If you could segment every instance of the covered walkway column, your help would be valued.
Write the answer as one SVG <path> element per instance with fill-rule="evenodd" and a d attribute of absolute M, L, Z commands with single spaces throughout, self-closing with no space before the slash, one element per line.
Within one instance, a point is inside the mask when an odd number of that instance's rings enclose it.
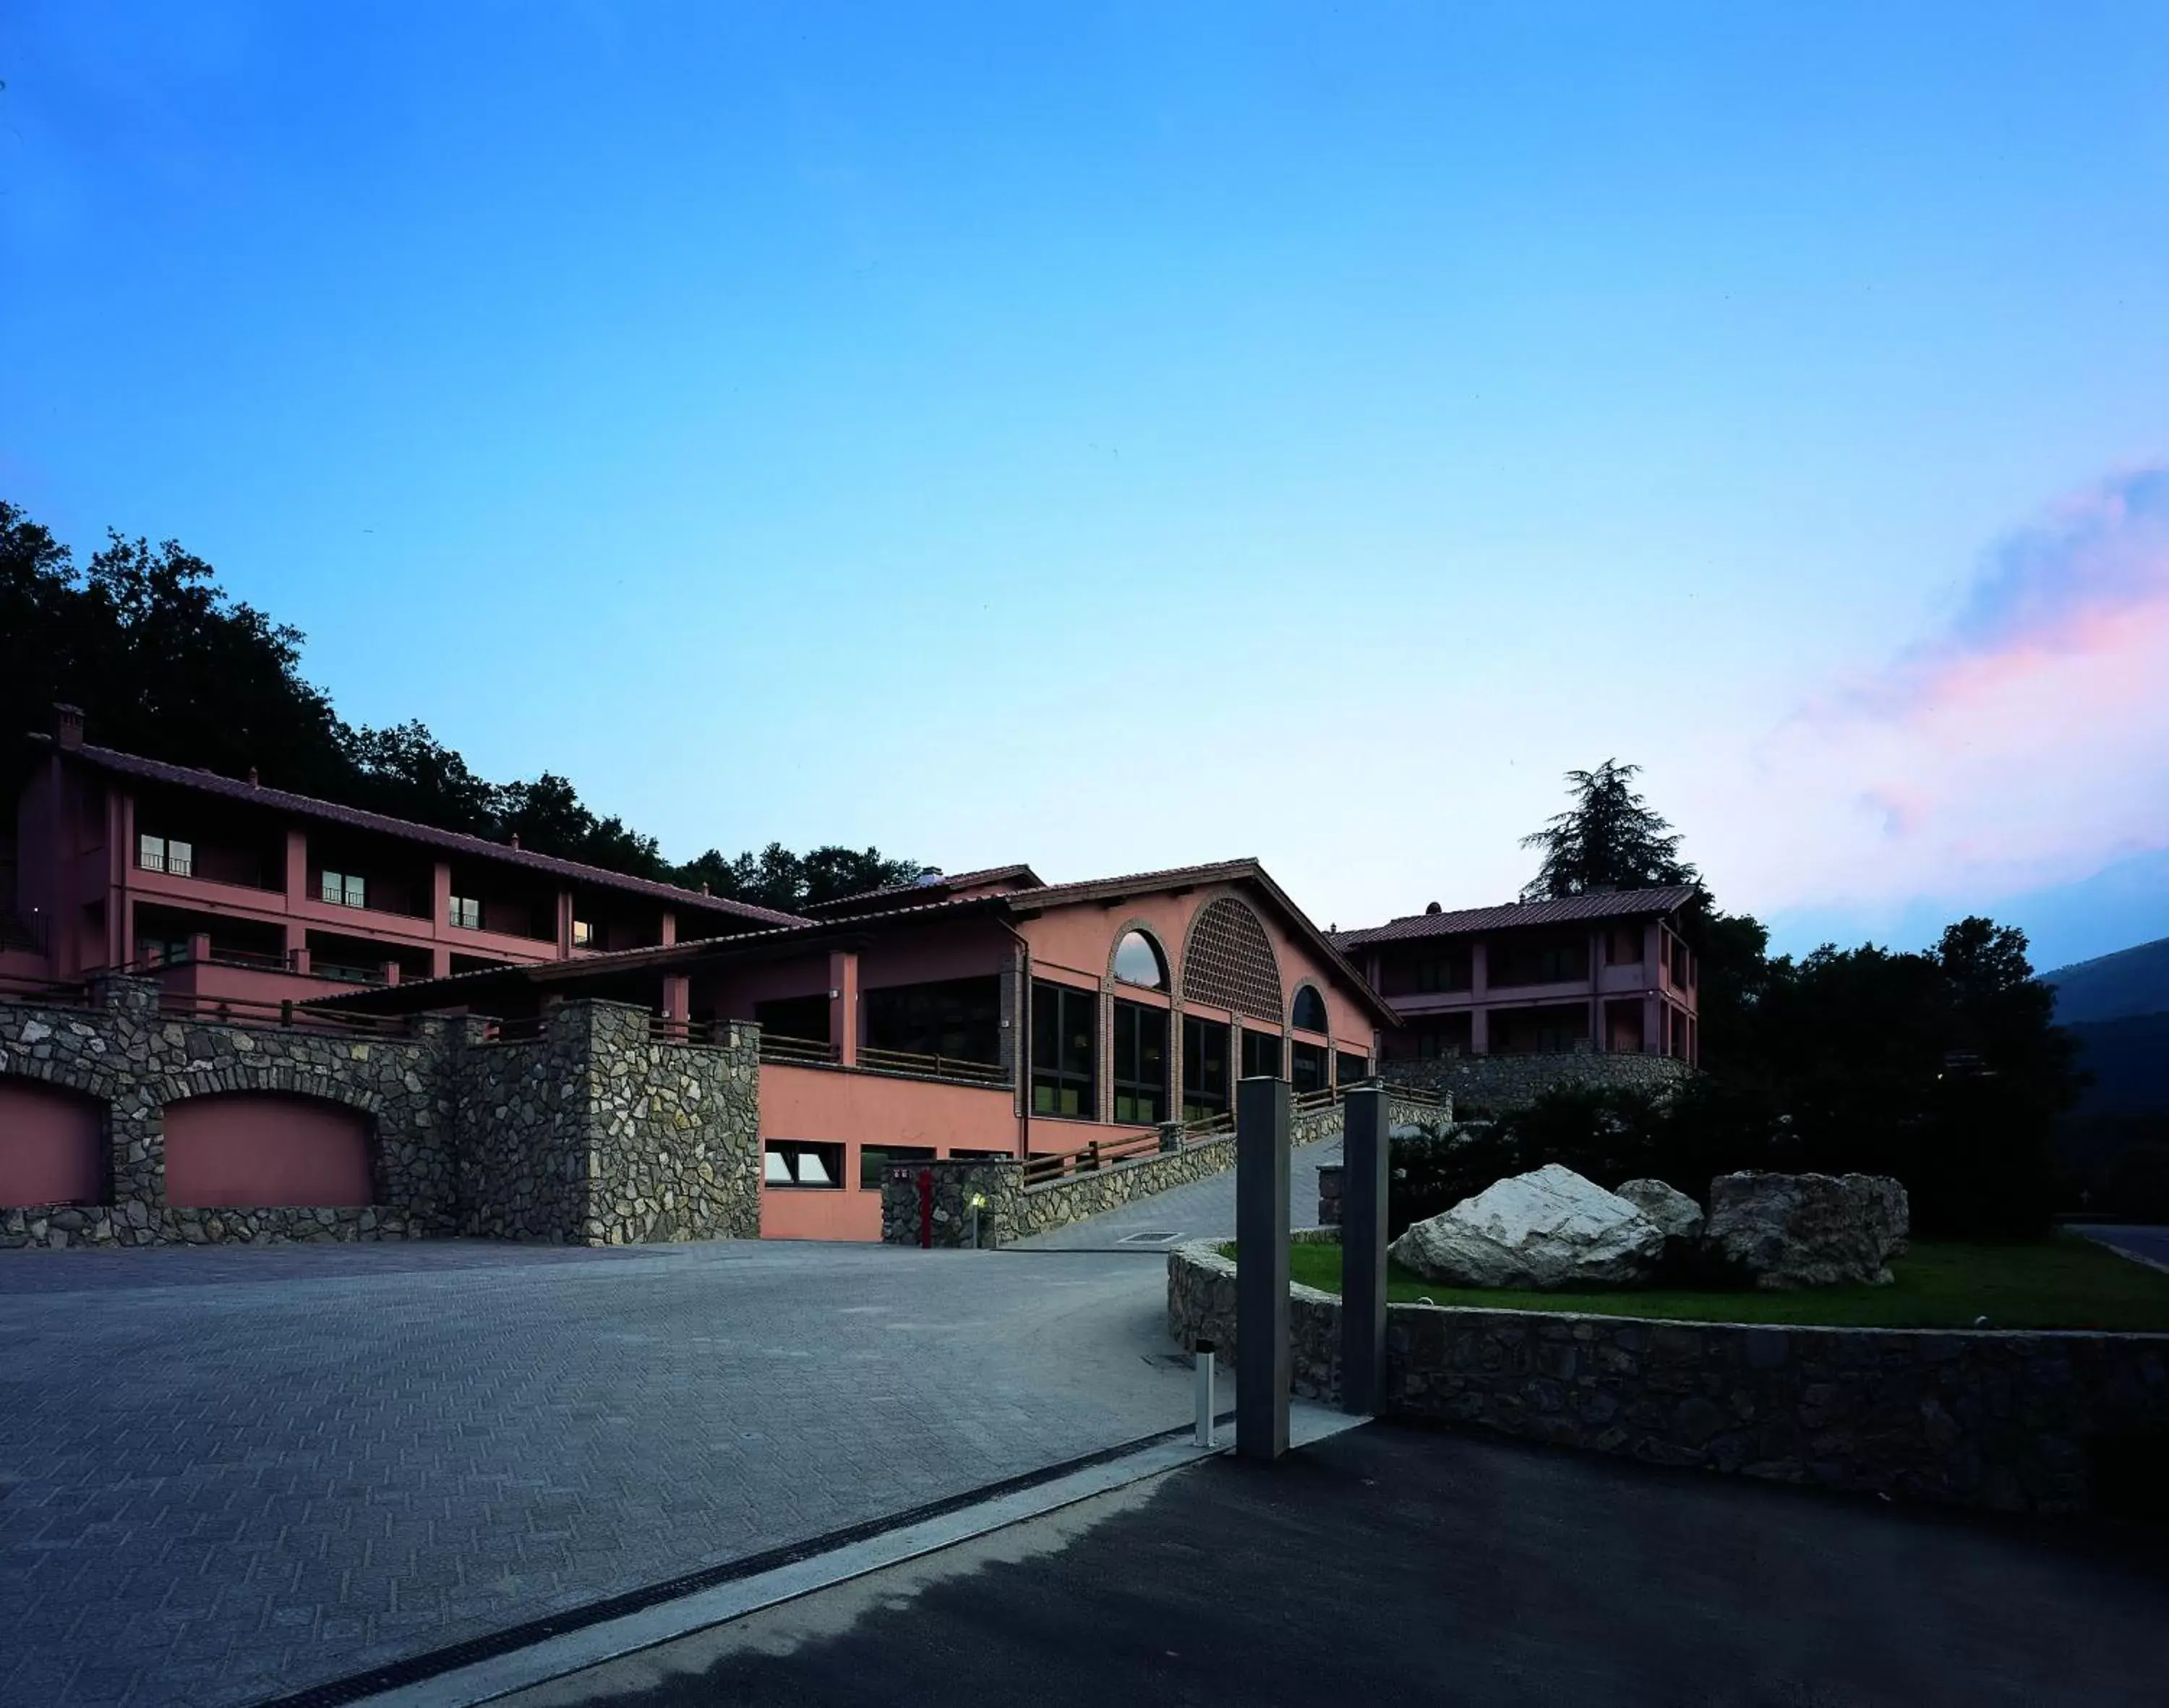
<path fill-rule="evenodd" d="M 829 955 L 829 1036 L 831 1043 L 837 1049 L 839 1064 L 846 1066 L 855 1065 L 858 1039 L 859 957 L 855 951 L 834 951 Z"/>

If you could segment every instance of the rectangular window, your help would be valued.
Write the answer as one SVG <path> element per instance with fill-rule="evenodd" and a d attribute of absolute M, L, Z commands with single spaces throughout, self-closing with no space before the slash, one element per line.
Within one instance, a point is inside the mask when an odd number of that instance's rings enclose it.
<path fill-rule="evenodd" d="M 326 868 L 321 874 L 320 894 L 324 903 L 362 910 L 366 905 L 365 880 L 360 874 L 341 873 Z"/>
<path fill-rule="evenodd" d="M 839 1143 L 770 1140 L 765 1146 L 764 1184 L 768 1187 L 842 1190 L 845 1146 Z"/>
<path fill-rule="evenodd" d="M 829 1043 L 830 1001 L 825 995 L 770 1000 L 755 1004 L 754 1017 L 765 1034 L 822 1043 Z"/>
<path fill-rule="evenodd" d="M 1225 1024 L 1186 1017 L 1183 1022 L 1183 1120 L 1194 1121 L 1226 1113 L 1229 1108 L 1229 1028 Z"/>
<path fill-rule="evenodd" d="M 598 936 L 595 926 L 590 921 L 576 919 L 573 922 L 573 945 L 577 947 L 593 947 L 598 945 Z"/>
<path fill-rule="evenodd" d="M 1119 1001 L 1115 1004 L 1112 1077 L 1116 1122 L 1129 1124 L 1157 1124 L 1165 1119 L 1168 1105 L 1167 1049 L 1170 1016 L 1166 1010 Z"/>
<path fill-rule="evenodd" d="M 935 1155 L 933 1147 L 900 1145 L 881 1146 L 862 1145 L 861 1154 L 860 1184 L 862 1189 L 878 1192 L 882 1188 L 887 1168 L 893 1164 L 908 1164 L 931 1161 Z"/>
<path fill-rule="evenodd" d="M 1438 955 L 1419 961 L 1415 969 L 1416 990 L 1420 993 L 1468 991 L 1472 983 L 1471 957 L 1468 947 L 1442 951 Z"/>
<path fill-rule="evenodd" d="M 1335 1067 L 1338 1084 L 1345 1087 L 1359 1084 L 1371 1077 L 1371 1065 L 1367 1056 L 1346 1052 L 1337 1052 Z"/>
<path fill-rule="evenodd" d="M 1326 1064 L 1327 1052 L 1324 1047 L 1297 1042 L 1291 1046 L 1291 1081 L 1293 1090 L 1298 1094 L 1327 1088 Z"/>
<path fill-rule="evenodd" d="M 1037 1115 L 1090 1119 L 1097 1118 L 1095 1078 L 1098 993 L 1036 980 L 1032 990 L 1032 1060 L 1033 1113 Z"/>
<path fill-rule="evenodd" d="M 1241 1077 L 1280 1077 L 1282 1074 L 1281 1053 L 1281 1038 L 1276 1034 L 1244 1028 L 1241 1034 Z"/>
<path fill-rule="evenodd" d="M 146 870 L 167 873 L 172 875 L 187 877 L 193 874 L 193 845 L 187 841 L 145 835 L 139 836 L 139 867 Z"/>
<path fill-rule="evenodd" d="M 455 927 L 470 930 L 482 930 L 482 905 L 479 898 L 454 895 L 450 901 L 449 924 Z"/>
<path fill-rule="evenodd" d="M 877 1050 L 990 1065 L 999 1062 L 1000 1052 L 1000 990 L 999 979 L 989 976 L 866 990 L 861 994 L 867 1045 Z"/>

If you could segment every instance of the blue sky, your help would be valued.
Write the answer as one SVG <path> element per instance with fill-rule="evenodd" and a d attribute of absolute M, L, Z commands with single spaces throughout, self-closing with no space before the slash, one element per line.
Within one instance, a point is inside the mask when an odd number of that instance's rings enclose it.
<path fill-rule="evenodd" d="M 1326 923 L 1511 895 L 1567 767 L 1632 759 L 1728 905 L 1772 919 L 1785 947 L 1869 933 L 1915 942 L 1963 910 L 2033 928 L 2044 965 L 2169 932 L 2169 13 L 2160 7 L 1294 7 L 122 6 L 17 3 L 0 24 L 0 489 L 87 553 L 106 527 L 182 539 L 246 596 L 308 631 L 307 669 L 354 720 L 422 719 L 493 776 L 558 769 L 683 857 L 709 846 L 869 841 L 952 868 L 1022 857 L 1062 878 L 1255 852 Z"/>

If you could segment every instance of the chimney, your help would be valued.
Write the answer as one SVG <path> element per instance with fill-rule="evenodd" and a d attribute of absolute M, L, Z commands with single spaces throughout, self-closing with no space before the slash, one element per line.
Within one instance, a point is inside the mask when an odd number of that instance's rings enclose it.
<path fill-rule="evenodd" d="M 1427 905 L 1426 910 L 1426 915 L 1440 915 L 1442 911 L 1441 905 L 1437 900 L 1432 900 Z"/>
<path fill-rule="evenodd" d="M 705 896 L 711 894 L 710 884 L 708 881 L 703 880 L 701 886 L 701 894 Z"/>
<path fill-rule="evenodd" d="M 247 779 L 249 786 L 253 788 L 261 787 L 258 768 L 253 765 L 248 770 Z"/>
<path fill-rule="evenodd" d="M 518 833 L 514 832 L 509 838 L 509 846 L 512 849 L 516 851 L 520 849 L 520 844 Z"/>
<path fill-rule="evenodd" d="M 57 746 L 63 751 L 77 751 L 83 745 L 84 730 L 84 714 L 81 707 L 71 704 L 57 702 L 53 707 L 54 718 L 53 733 Z"/>

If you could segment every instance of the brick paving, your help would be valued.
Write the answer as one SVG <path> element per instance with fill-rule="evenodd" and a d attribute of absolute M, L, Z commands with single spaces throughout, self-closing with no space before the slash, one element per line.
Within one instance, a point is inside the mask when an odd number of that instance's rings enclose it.
<path fill-rule="evenodd" d="M 226 1706 L 269 1698 L 708 1565 L 919 1504 L 1184 1421 L 1188 1379 L 1164 1365 L 1160 1270 L 1108 1257 L 908 1252 L 877 1247 L 725 1242 L 594 1252 L 459 1244 L 9 1254 L 0 1274 L 0 1702 Z"/>

